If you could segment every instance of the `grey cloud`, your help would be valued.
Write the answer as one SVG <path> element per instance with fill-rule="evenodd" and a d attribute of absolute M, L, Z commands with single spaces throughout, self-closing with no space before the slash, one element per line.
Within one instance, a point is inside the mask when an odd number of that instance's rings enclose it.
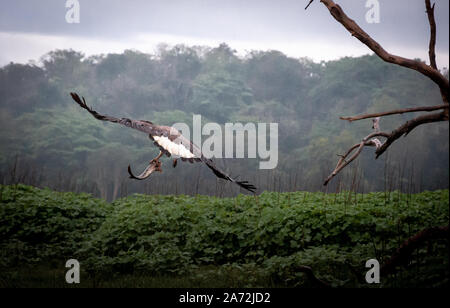
<path fill-rule="evenodd" d="M 324 6 L 317 0 L 305 11 L 306 0 L 283 0 L 279 1 L 265 0 L 182 0 L 160 1 L 79 0 L 81 8 L 81 24 L 69 24 L 65 22 L 65 0 L 21 0 L 11 1 L 1 0 L 0 5 L 0 32 L 26 32 L 95 38 L 121 39 L 140 33 L 155 33 L 211 39 L 252 41 L 301 41 L 307 44 L 309 40 L 315 39 L 336 42 L 348 39 L 349 34 L 330 15 Z M 381 16 L 381 24 L 366 24 L 364 17 L 366 13 L 365 0 L 341 0 L 336 2 L 368 32 L 381 43 L 393 44 L 415 48 L 427 48 L 429 33 L 428 24 L 423 0 L 380 0 Z M 449 0 L 436 0 L 436 16 L 438 24 L 438 50 L 448 53 L 449 17 Z"/>

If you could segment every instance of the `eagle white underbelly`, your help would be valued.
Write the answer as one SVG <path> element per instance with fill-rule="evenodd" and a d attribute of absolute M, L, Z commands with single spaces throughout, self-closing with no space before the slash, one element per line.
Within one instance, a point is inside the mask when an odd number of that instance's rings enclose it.
<path fill-rule="evenodd" d="M 195 158 L 195 155 L 189 151 L 186 147 L 181 144 L 182 143 L 178 144 L 172 141 L 168 138 L 163 136 L 153 136 L 153 139 L 163 148 L 171 154 L 177 156 L 185 158 Z"/>

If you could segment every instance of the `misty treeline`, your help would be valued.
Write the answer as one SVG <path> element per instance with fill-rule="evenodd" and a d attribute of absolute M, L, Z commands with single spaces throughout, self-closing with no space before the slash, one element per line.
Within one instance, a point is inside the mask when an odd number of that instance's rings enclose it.
<path fill-rule="evenodd" d="M 97 121 L 72 101 L 68 92 L 76 92 L 85 97 L 89 105 L 102 114 L 148 120 L 161 125 L 184 122 L 192 126 L 192 114 L 202 114 L 202 123 L 251 122 L 279 122 L 279 163 L 275 170 L 258 170 L 259 159 L 235 159 L 219 160 L 219 165 L 237 176 L 256 185 L 260 190 L 285 191 L 303 190 L 335 192 L 345 190 L 365 192 L 397 189 L 412 192 L 428 189 L 449 188 L 449 163 L 448 122 L 421 126 L 390 148 L 388 152 L 376 161 L 371 150 L 367 150 L 326 188 L 322 186 L 323 180 L 336 163 L 336 155 L 341 154 L 358 139 L 371 131 L 371 119 L 350 123 L 339 120 L 339 116 L 382 111 L 406 107 L 442 104 L 436 85 L 416 72 L 385 63 L 374 55 L 317 63 L 305 58 L 299 59 L 290 58 L 278 51 L 253 51 L 242 57 L 224 43 L 215 48 L 160 45 L 155 53 L 149 54 L 128 50 L 121 54 L 110 54 L 87 57 L 74 50 L 56 50 L 44 55 L 38 63 L 19 64 L 12 63 L 0 68 L 0 160 L 1 180 L 3 184 L 22 183 L 59 190 L 84 191 L 110 200 L 136 192 L 143 193 L 207 194 L 225 196 L 238 194 L 239 188 L 219 180 L 202 164 L 179 163 L 174 170 L 169 159 L 163 160 L 163 173 L 154 174 L 146 182 L 128 179 L 127 167 L 129 163 L 137 173 L 159 152 L 145 134 L 117 125 Z M 381 118 L 381 126 L 386 132 L 414 115 L 406 114 Z"/>

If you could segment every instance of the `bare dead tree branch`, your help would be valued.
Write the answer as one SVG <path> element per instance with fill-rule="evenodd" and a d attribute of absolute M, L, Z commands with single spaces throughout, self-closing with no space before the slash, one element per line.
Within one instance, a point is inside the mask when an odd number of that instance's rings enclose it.
<path fill-rule="evenodd" d="M 429 51 L 430 65 L 435 69 L 437 69 L 435 52 L 436 38 L 436 26 L 434 14 L 435 3 L 434 2 L 432 6 L 429 0 L 425 0 L 426 10 L 430 26 L 430 34 Z"/>
<path fill-rule="evenodd" d="M 379 117 L 397 114 L 409 113 L 414 112 L 429 112 L 442 109 L 448 109 L 449 105 L 447 104 L 443 104 L 445 105 L 427 106 L 410 108 L 400 109 L 384 112 L 369 114 L 365 114 L 356 116 L 348 117 L 340 117 L 341 120 L 346 120 L 350 122 L 359 120 L 363 119 Z"/>
<path fill-rule="evenodd" d="M 448 121 L 448 113 L 443 112 L 427 115 L 423 115 L 408 121 L 404 124 L 390 133 L 382 132 L 379 131 L 379 118 L 374 119 L 374 123 L 372 128 L 376 131 L 365 137 L 360 143 L 354 145 L 343 155 L 338 154 L 340 158 L 334 170 L 325 180 L 323 185 L 326 186 L 330 181 L 333 178 L 343 169 L 359 156 L 365 146 L 371 146 L 376 148 L 375 153 L 377 158 L 384 153 L 391 144 L 402 136 L 406 136 L 415 128 L 420 125 L 428 123 L 432 123 L 440 121 Z M 375 137 L 383 137 L 387 139 L 383 143 Z M 356 149 L 358 150 L 349 158 L 347 157 Z"/>
<path fill-rule="evenodd" d="M 375 137 L 382 137 L 389 138 L 390 134 L 383 132 L 376 131 L 367 136 L 359 143 L 354 145 L 343 155 L 337 155 L 341 157 L 332 173 L 326 178 L 323 185 L 326 186 L 332 178 L 333 178 L 343 169 L 359 156 L 365 146 L 372 146 L 378 148 L 383 144 Z M 347 160 L 347 157 L 356 149 L 357 149 L 355 153 Z"/>
<path fill-rule="evenodd" d="M 369 35 L 353 20 L 347 16 L 340 6 L 332 0 L 320 0 L 327 8 L 332 16 L 347 29 L 347 31 L 374 52 L 379 57 L 386 62 L 398 65 L 417 71 L 431 79 L 439 87 L 444 105 L 419 107 L 393 110 L 392 111 L 348 117 L 339 117 L 343 120 L 346 120 L 350 122 L 370 118 L 375 118 L 373 126 L 375 132 L 364 138 L 360 143 L 356 144 L 349 149 L 346 154 L 340 156 L 337 166 L 324 182 L 325 185 L 344 168 L 359 156 L 365 146 L 372 146 L 376 147 L 375 153 L 377 158 L 386 151 L 390 145 L 402 136 L 406 136 L 416 127 L 423 124 L 449 120 L 449 102 L 448 98 L 449 90 L 449 80 L 443 76 L 437 68 L 435 52 L 436 38 L 436 26 L 434 14 L 435 4 L 431 5 L 430 0 L 425 0 L 426 11 L 430 26 L 430 38 L 429 49 L 430 65 L 420 61 L 406 58 L 389 53 L 376 41 Z M 443 109 L 441 113 L 435 113 L 428 115 L 423 115 L 408 121 L 390 133 L 385 133 L 379 132 L 379 119 L 383 116 L 413 112 L 427 112 L 440 110 Z M 375 136 L 386 137 L 385 143 L 381 143 Z M 309 7 L 314 0 L 311 0 L 305 9 Z"/>
<path fill-rule="evenodd" d="M 314 0 L 310 0 L 308 4 L 305 8 L 306 11 L 310 5 L 311 5 Z"/>
<path fill-rule="evenodd" d="M 448 114 L 448 108 L 446 112 L 436 113 L 429 115 L 424 115 L 420 116 L 408 121 L 390 133 L 389 136 L 382 146 L 377 149 L 375 153 L 377 158 L 386 151 L 391 144 L 402 136 L 406 136 L 415 128 L 420 125 L 428 123 L 432 123 L 442 121 L 449 121 Z"/>
<path fill-rule="evenodd" d="M 363 43 L 382 59 L 387 62 L 409 68 L 417 71 L 428 77 L 436 83 L 441 90 L 442 97 L 444 102 L 448 104 L 449 81 L 435 68 L 420 61 L 409 59 L 395 55 L 389 53 L 376 41 L 369 35 L 353 20 L 347 16 L 340 6 L 331 0 L 320 0 L 328 9 L 333 17 L 347 29 L 349 33 Z"/>
<path fill-rule="evenodd" d="M 392 256 L 392 257 L 383 264 L 379 272 L 383 275 L 394 273 L 396 271 L 396 267 L 401 265 L 405 266 L 407 265 L 414 250 L 423 245 L 425 241 L 440 239 L 449 239 L 449 226 L 433 227 L 427 228 L 417 233 L 402 243 L 402 244 Z"/>
<path fill-rule="evenodd" d="M 430 0 L 425 0 L 426 11 L 428 18 L 428 19 L 430 26 L 430 33 L 429 52 L 430 66 L 437 70 L 436 57 L 435 51 L 436 41 L 436 25 L 434 12 L 435 4 L 434 2 L 431 6 Z M 441 94 L 443 98 L 444 102 L 449 102 L 448 99 L 449 89 L 442 88 L 440 87 Z"/>

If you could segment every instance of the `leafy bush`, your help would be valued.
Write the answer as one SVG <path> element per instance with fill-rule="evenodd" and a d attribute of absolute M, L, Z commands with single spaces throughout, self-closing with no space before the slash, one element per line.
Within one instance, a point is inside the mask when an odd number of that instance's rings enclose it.
<path fill-rule="evenodd" d="M 60 193 L 44 189 L 43 190 L 19 184 L 10 186 L 0 186 L 0 244 L 1 250 L 0 265 L 10 265 L 45 261 L 49 262 L 53 259 L 63 260 L 73 256 L 92 232 L 100 226 L 111 207 L 104 201 L 96 199 L 87 194 Z"/>
<path fill-rule="evenodd" d="M 2 187 L 0 215 L 1 229 L 2 263 L 13 261 L 27 263 L 56 258 L 77 257 L 85 271 L 106 274 L 110 273 L 164 275 L 183 275 L 195 273 L 207 276 L 240 277 L 237 285 L 250 286 L 259 285 L 264 279 L 284 286 L 310 286 L 312 282 L 296 269 L 301 265 L 311 267 L 317 276 L 335 286 L 356 286 L 364 276 L 366 260 L 375 258 L 382 263 L 393 253 L 406 238 L 427 227 L 449 224 L 448 190 L 409 195 L 399 193 L 339 194 L 310 193 L 306 192 L 280 193 L 265 192 L 256 197 L 240 195 L 234 198 L 145 195 L 134 195 L 109 204 L 85 194 L 59 193 L 19 185 Z M 443 240 L 418 250 L 412 263 L 414 270 L 409 269 L 394 280 L 384 280 L 385 285 L 410 285 L 413 280 L 416 285 L 448 285 L 448 241 Z"/>
<path fill-rule="evenodd" d="M 82 254 L 88 265 L 102 270 L 123 271 L 136 270 L 154 273 L 168 272 L 182 274 L 191 269 L 209 265 L 218 266 L 237 264 L 253 265 L 276 278 L 298 280 L 300 275 L 294 271 L 297 265 L 308 265 L 316 269 L 337 285 L 345 284 L 349 276 L 355 278 L 349 271 L 352 266 L 364 271 L 365 260 L 376 257 L 381 262 L 392 254 L 402 241 L 425 227 L 447 224 L 448 220 L 448 191 L 438 191 L 406 196 L 395 192 L 388 198 L 383 192 L 356 196 L 357 203 L 347 204 L 347 194 L 338 195 L 317 193 L 264 193 L 256 197 L 241 195 L 235 198 L 172 196 L 160 196 L 136 195 L 113 202 L 114 211 L 84 246 Z"/>

